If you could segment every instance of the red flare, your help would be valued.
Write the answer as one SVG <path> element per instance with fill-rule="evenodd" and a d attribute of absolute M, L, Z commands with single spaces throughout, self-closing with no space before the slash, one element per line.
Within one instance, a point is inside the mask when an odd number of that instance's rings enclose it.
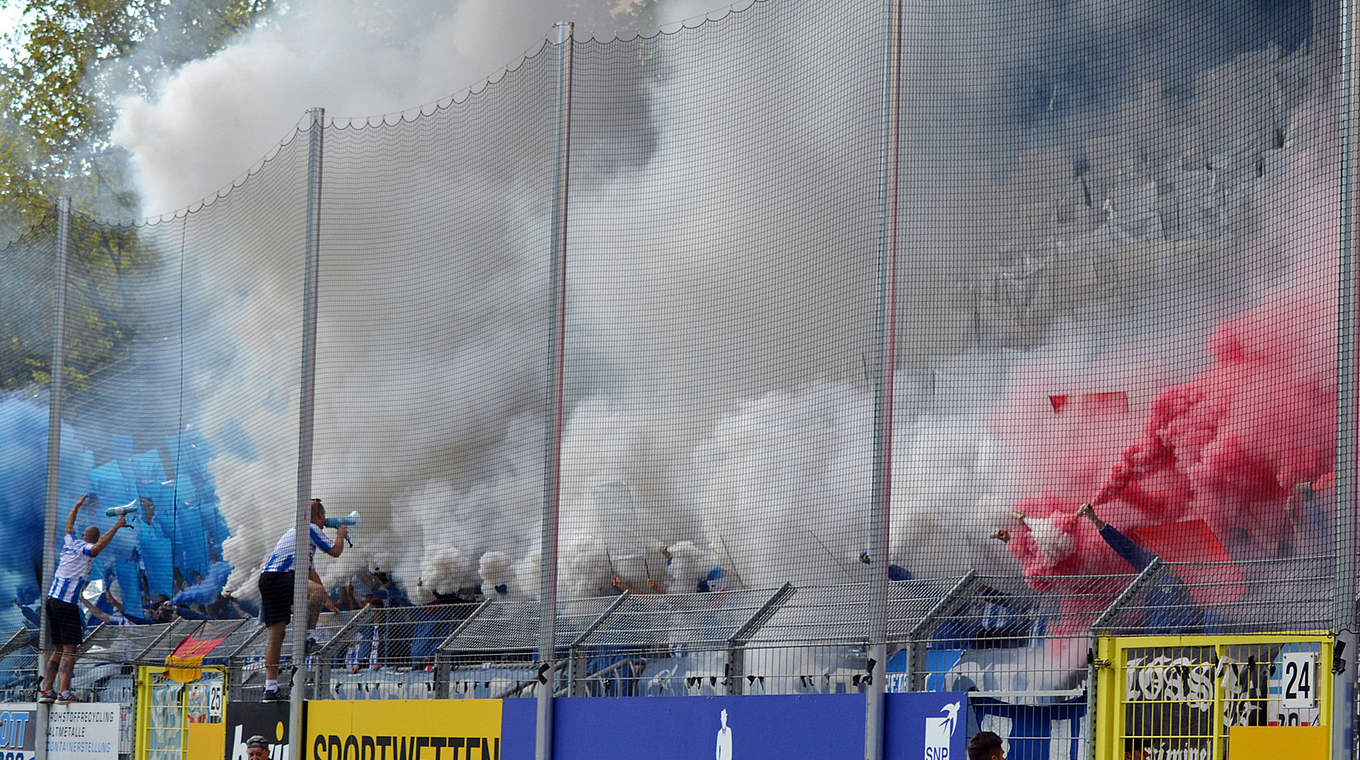
<path fill-rule="evenodd" d="M 1222 561 L 1231 558 L 1274 558 L 1291 530 L 1284 507 L 1293 487 L 1304 481 L 1325 482 L 1333 467 L 1335 440 L 1334 306 L 1327 300 L 1290 292 L 1274 296 L 1255 308 L 1216 327 L 1208 343 L 1212 365 L 1183 384 L 1168 387 L 1152 399 L 1140 433 L 1125 449 L 1092 500 L 1101 517 L 1128 534 L 1143 535 L 1168 561 Z M 1031 530 L 1015 529 L 1009 547 L 1036 588 L 1053 588 L 1058 584 L 1047 575 L 1129 573 L 1129 568 L 1105 545 L 1093 527 L 1054 519 L 1044 530 L 1073 533 L 1073 553 L 1058 560 L 1042 552 Z M 1033 518 L 1073 514 L 1082 500 L 1079 481 L 1070 480 L 1071 493 L 1030 495 L 1017 504 L 1017 510 Z M 1211 581 L 1222 584 L 1226 598 L 1240 594 L 1242 578 L 1234 573 Z M 1072 428 L 1109 424 L 1108 416 L 1086 415 L 1069 417 Z M 1190 541 L 1160 541 L 1170 534 L 1152 529 L 1172 525 L 1171 534 L 1200 537 Z M 1084 452 L 1072 451 L 1070 461 L 1082 461 Z M 1073 441 L 1097 439 L 1073 434 Z"/>

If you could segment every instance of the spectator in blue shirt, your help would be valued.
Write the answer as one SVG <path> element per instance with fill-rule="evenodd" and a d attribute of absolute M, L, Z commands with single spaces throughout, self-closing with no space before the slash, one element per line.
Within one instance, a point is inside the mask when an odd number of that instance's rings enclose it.
<path fill-rule="evenodd" d="M 1147 610 L 1145 622 L 1151 632 L 1169 633 L 1188 632 L 1203 625 L 1203 614 L 1182 582 L 1172 574 L 1168 574 L 1148 591 L 1144 604 Z M 1141 573 L 1149 566 L 1157 555 L 1148 551 L 1097 516 L 1091 503 L 1085 503 L 1078 509 L 1077 516 L 1087 518 L 1098 531 L 1103 540 L 1137 572 Z"/>

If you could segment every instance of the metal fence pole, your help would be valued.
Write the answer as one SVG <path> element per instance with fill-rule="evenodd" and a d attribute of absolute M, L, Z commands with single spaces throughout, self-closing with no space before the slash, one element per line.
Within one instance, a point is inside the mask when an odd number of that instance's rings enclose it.
<path fill-rule="evenodd" d="M 536 760 L 548 760 L 552 753 L 552 712 L 557 606 L 557 552 L 562 420 L 567 257 L 567 240 L 572 76 L 574 23 L 565 21 L 556 23 L 558 58 L 552 227 L 549 363 L 549 377 L 546 398 L 547 423 L 545 433 L 543 511 L 542 515 L 539 656 L 542 663 L 549 666 L 544 672 L 547 682 L 538 690 L 535 754 Z"/>
<path fill-rule="evenodd" d="M 1112 624 L 1130 601 L 1151 584 L 1164 577 L 1170 572 L 1165 562 L 1159 557 L 1155 557 L 1103 611 L 1088 629 L 1088 681 L 1086 699 L 1086 723 L 1083 729 L 1082 741 L 1087 748 L 1088 757 L 1097 757 L 1097 721 L 1098 695 L 1096 690 L 1100 668 L 1109 667 L 1110 663 L 1098 661 L 1099 642 L 1102 637 L 1110 634 Z"/>
<path fill-rule="evenodd" d="M 45 478 L 45 502 L 42 565 L 39 592 L 40 607 L 38 673 L 40 680 L 47 666 L 45 659 L 49 646 L 48 615 L 45 601 L 55 568 L 59 521 L 58 510 L 60 466 L 60 446 L 63 394 L 66 296 L 70 242 L 70 198 L 63 196 L 57 202 L 56 270 L 53 333 L 53 349 L 49 390 L 49 412 Z M 48 706 L 40 703 L 37 726 L 36 757 L 41 760 L 46 757 L 46 733 Z"/>
<path fill-rule="evenodd" d="M 1347 664 L 1334 681 L 1332 721 L 1332 758 L 1353 756 L 1356 703 L 1357 622 L 1355 597 L 1357 581 L 1354 533 L 1356 524 L 1356 371 L 1356 200 L 1357 138 L 1354 127 L 1358 68 L 1355 47 L 1358 21 L 1352 1 L 1341 0 L 1339 29 L 1340 47 L 1339 107 L 1340 157 L 1340 211 L 1338 285 L 1338 394 L 1335 528 L 1334 532 L 1335 576 L 1333 621 L 1338 644 L 1345 644 L 1344 659 Z"/>
<path fill-rule="evenodd" d="M 309 563 L 302 560 L 302 555 L 310 552 L 310 498 L 312 469 L 316 336 L 318 293 L 320 219 L 325 110 L 313 107 L 309 113 L 309 134 L 306 217 L 305 226 L 306 265 L 304 287 L 304 303 L 296 503 L 293 614 L 291 653 L 293 671 L 290 691 L 289 736 L 291 757 L 304 757 L 305 738 L 302 734 L 302 714 L 307 682 L 306 655 L 308 585 Z"/>
<path fill-rule="evenodd" d="M 868 632 L 871 679 L 866 691 L 865 760 L 881 760 L 883 751 L 883 718 L 886 664 L 886 594 L 888 581 L 891 481 L 891 462 L 895 353 L 897 240 L 898 234 L 898 189 L 900 122 L 901 0 L 884 0 L 883 12 L 885 26 L 883 68 L 881 128 L 881 157 L 879 191 L 880 230 L 878 246 L 877 369 L 874 412 L 874 442 L 872 486 L 870 509 L 870 550 L 874 569 L 870 591 L 870 628 Z"/>

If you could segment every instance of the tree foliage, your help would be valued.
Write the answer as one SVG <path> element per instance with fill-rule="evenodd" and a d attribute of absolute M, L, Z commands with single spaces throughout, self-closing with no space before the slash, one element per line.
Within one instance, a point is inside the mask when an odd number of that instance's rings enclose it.
<path fill-rule="evenodd" d="M 0 0 L 0 8 L 19 13 L 19 23 L 0 38 L 0 276 L 0 392 L 45 384 L 49 378 L 54 292 L 55 198 L 69 195 L 74 207 L 106 217 L 134 217 L 137 207 L 126 152 L 109 142 L 120 96 L 152 94 L 163 77 L 224 47 L 236 34 L 271 21 L 270 9 L 285 15 L 328 12 L 324 5 L 274 8 L 273 0 Z M 139 245 L 134 229 L 101 224 L 80 215 L 72 226 L 67 299 L 67 379 L 78 387 L 125 356 L 139 330 L 136 287 L 140 272 L 156 266 L 155 251 Z M 659 0 L 561 0 L 562 17 L 578 20 L 578 34 L 607 33 L 609 29 L 639 30 L 653 27 Z M 398 3 L 374 6 L 363 20 L 381 30 L 385 19 L 399 19 L 407 10 Z"/>
<path fill-rule="evenodd" d="M 108 144 L 117 98 L 128 93 L 147 94 L 163 74 L 220 49 L 234 35 L 255 23 L 270 6 L 267 0 L 33 0 L 0 0 L 1 5 L 21 10 L 20 23 L 2 39 L 8 54 L 0 62 L 0 119 L 7 129 L 0 145 L 0 207 L 9 213 L 11 225 L 26 226 L 58 193 L 72 196 L 78 206 L 102 212 L 130 211 L 134 206 L 125 178 L 126 156 Z"/>
<path fill-rule="evenodd" d="M 4 275 L 0 296 L 0 391 L 44 384 L 50 372 L 56 225 L 55 198 L 66 194 L 75 207 L 110 216 L 128 216 L 136 211 L 125 152 L 109 143 L 117 98 L 130 93 L 148 94 L 161 76 L 223 47 L 234 35 L 263 20 L 271 0 L 0 0 L 0 7 L 19 12 L 19 22 L 0 39 L 0 268 Z M 137 330 L 132 308 L 138 272 L 155 265 L 153 253 L 139 246 L 133 230 L 78 217 L 71 229 L 67 320 L 68 378 L 78 385 L 122 358 Z"/>

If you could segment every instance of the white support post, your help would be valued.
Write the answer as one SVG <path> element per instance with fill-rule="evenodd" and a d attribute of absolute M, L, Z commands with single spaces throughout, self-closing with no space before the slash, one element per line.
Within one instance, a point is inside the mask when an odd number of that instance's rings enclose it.
<path fill-rule="evenodd" d="M 535 760 L 550 760 L 552 753 L 554 680 L 556 671 L 557 551 L 561 454 L 567 261 L 567 236 L 574 23 L 565 21 L 554 24 L 557 31 L 558 75 L 556 93 L 556 114 L 550 293 L 549 376 L 545 407 L 549 423 L 545 426 L 544 483 L 541 528 L 540 628 L 539 657 L 547 681 L 538 688 L 535 740 Z"/>
<path fill-rule="evenodd" d="M 884 703 L 886 672 L 886 596 L 888 582 L 892 459 L 891 454 L 892 440 L 897 298 L 898 188 L 900 150 L 900 115 L 902 24 L 902 0 L 883 0 L 884 33 L 881 128 L 881 156 L 879 194 L 880 229 L 878 245 L 877 371 L 875 392 L 873 466 L 869 530 L 873 573 L 871 578 L 869 642 L 870 682 L 865 692 L 866 706 L 864 760 L 879 760 L 883 757 Z"/>
<path fill-rule="evenodd" d="M 1355 530 L 1356 526 L 1357 471 L 1356 350 L 1357 205 L 1356 200 L 1357 170 L 1360 160 L 1355 109 L 1360 102 L 1360 63 L 1357 59 L 1356 43 L 1360 25 L 1352 0 L 1341 0 L 1339 26 L 1340 75 L 1338 79 L 1340 172 L 1338 292 L 1338 394 L 1335 528 L 1333 532 L 1335 565 L 1333 628 L 1346 666 L 1335 674 L 1332 716 L 1332 758 L 1352 758 L 1354 750 L 1356 710 L 1357 616 L 1356 603 L 1357 581 Z"/>
<path fill-rule="evenodd" d="M 47 667 L 46 659 L 50 643 L 46 597 L 55 568 L 60 519 L 58 512 L 61 431 L 64 369 L 66 297 L 70 240 L 70 198 L 63 196 L 57 202 L 56 268 L 53 331 L 53 349 L 49 390 L 49 412 L 45 478 L 45 497 L 42 565 L 39 592 L 40 605 L 38 675 L 41 680 Z M 36 728 L 35 753 L 37 760 L 45 760 L 49 705 L 39 704 Z"/>
<path fill-rule="evenodd" d="M 306 264 L 304 286 L 304 304 L 299 416 L 299 436 L 296 496 L 294 578 L 291 656 L 293 669 L 290 692 L 289 729 L 290 752 L 292 757 L 301 758 L 305 753 L 305 738 L 302 734 L 302 716 L 308 681 L 306 657 L 309 563 L 302 555 L 310 553 L 310 512 L 313 442 L 313 424 L 319 265 L 319 244 L 325 112 L 323 108 L 312 108 L 309 113 L 309 135 L 305 240 Z"/>

